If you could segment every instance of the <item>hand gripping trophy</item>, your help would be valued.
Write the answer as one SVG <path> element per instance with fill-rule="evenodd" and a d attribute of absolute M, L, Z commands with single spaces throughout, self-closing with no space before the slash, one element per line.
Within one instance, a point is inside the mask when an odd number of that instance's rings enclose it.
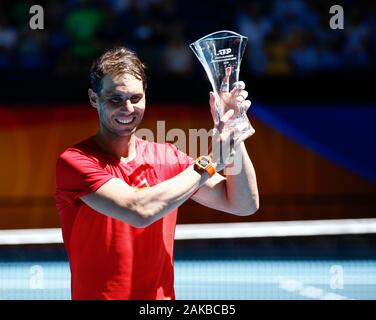
<path fill-rule="evenodd" d="M 190 44 L 190 47 L 193 51 L 203 66 L 211 83 L 215 97 L 215 110 L 214 121 L 216 127 L 224 114 L 230 109 L 234 110 L 232 117 L 226 123 L 225 130 L 235 129 L 234 135 L 236 139 L 245 133 L 255 132 L 250 123 L 246 113 L 248 108 L 244 108 L 239 101 L 234 102 L 229 100 L 230 92 L 233 88 L 234 84 L 239 81 L 239 76 L 241 60 L 247 43 L 247 37 L 241 35 L 232 31 L 225 30 L 212 33 Z"/>

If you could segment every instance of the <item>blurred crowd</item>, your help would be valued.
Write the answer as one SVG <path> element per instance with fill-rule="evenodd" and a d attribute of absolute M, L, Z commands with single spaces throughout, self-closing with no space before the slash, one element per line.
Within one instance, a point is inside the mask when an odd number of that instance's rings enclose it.
<path fill-rule="evenodd" d="M 60 75 L 84 75 L 92 59 L 105 49 L 117 45 L 125 45 L 137 51 L 149 67 L 150 72 L 184 77 L 188 76 L 199 65 L 187 45 L 208 33 L 224 29 L 234 30 L 248 37 L 248 44 L 242 64 L 250 72 L 258 75 L 301 74 L 324 71 L 371 70 L 375 68 L 376 46 L 376 32 L 375 13 L 367 1 L 340 1 L 345 11 L 344 30 L 332 30 L 329 26 L 330 16 L 329 11 L 330 3 L 324 0 L 280 0 L 236 1 L 227 0 L 209 1 L 147 0 L 104 0 L 98 1 L 70 0 L 62 1 L 58 0 L 38 1 L 44 10 L 44 30 L 31 30 L 29 26 L 30 13 L 29 9 L 36 1 L 30 0 L 0 1 L 0 71 L 35 71 L 50 72 Z"/>

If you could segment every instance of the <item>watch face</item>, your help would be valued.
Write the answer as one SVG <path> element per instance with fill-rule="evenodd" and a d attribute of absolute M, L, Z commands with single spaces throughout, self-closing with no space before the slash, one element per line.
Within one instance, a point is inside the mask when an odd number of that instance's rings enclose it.
<path fill-rule="evenodd" d="M 200 165 L 204 167 L 206 167 L 209 163 L 208 159 L 204 158 L 201 158 L 200 161 Z"/>

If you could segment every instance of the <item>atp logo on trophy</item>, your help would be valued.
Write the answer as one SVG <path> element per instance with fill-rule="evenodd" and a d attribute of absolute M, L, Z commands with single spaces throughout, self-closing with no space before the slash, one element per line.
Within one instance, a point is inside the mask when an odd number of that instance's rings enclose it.
<path fill-rule="evenodd" d="M 230 49 L 232 48 L 228 48 L 226 49 L 222 49 L 217 51 L 219 52 L 215 53 L 215 57 L 216 56 L 220 55 L 221 56 L 230 54 L 232 50 Z"/>

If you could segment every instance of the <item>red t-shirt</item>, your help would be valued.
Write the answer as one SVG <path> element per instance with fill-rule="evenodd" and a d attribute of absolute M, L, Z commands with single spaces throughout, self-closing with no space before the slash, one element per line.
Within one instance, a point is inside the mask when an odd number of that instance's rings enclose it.
<path fill-rule="evenodd" d="M 153 186 L 178 174 L 192 163 L 192 159 L 172 145 L 153 143 L 136 138 L 136 158 L 125 164 L 114 157 L 101 151 L 92 137 L 62 152 L 57 162 L 56 175 L 56 204 L 60 215 L 64 242 L 69 258 L 71 273 L 71 290 L 73 299 L 174 299 L 173 247 L 177 213 L 177 209 L 173 211 L 146 228 L 136 228 L 128 224 L 95 211 L 81 201 L 80 197 L 95 191 L 109 180 L 115 177 L 123 180 L 132 187 L 142 187 Z"/>

